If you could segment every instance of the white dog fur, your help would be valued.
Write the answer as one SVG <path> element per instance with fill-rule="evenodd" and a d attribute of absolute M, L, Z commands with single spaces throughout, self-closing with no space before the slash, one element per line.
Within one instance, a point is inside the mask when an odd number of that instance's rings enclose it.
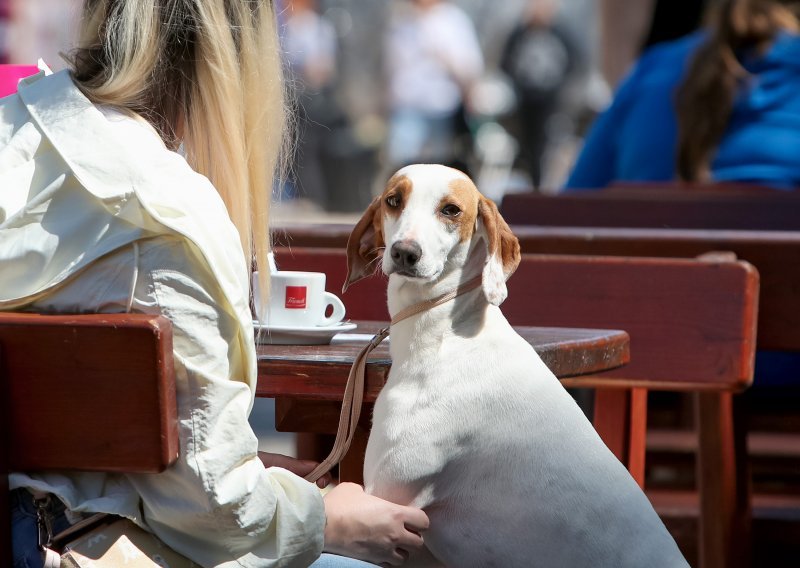
<path fill-rule="evenodd" d="M 392 369 L 386 385 L 375 404 L 372 430 L 367 447 L 364 476 L 367 492 L 398 503 L 422 507 L 430 517 L 430 530 L 423 535 L 428 551 L 409 560 L 410 566 L 489 567 L 651 568 L 688 566 L 657 514 L 623 465 L 612 455 L 566 391 L 527 342 L 515 333 L 497 306 L 506 298 L 505 282 L 520 262 L 519 244 L 491 201 L 482 196 L 464 173 L 438 165 L 412 165 L 397 171 L 357 224 L 348 242 L 348 285 L 372 273 L 379 260 L 389 277 L 388 306 L 393 316 L 405 307 L 442 295 L 482 273 L 482 286 L 451 301 L 391 326 Z"/>

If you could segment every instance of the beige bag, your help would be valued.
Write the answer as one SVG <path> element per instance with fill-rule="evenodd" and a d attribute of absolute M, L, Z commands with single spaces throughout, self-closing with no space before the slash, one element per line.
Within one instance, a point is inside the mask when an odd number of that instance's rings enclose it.
<path fill-rule="evenodd" d="M 54 497 L 48 494 L 36 492 L 33 498 L 37 509 L 37 520 L 40 547 L 42 551 L 44 568 L 202 568 L 169 548 L 154 535 L 142 529 L 128 519 L 111 514 L 99 513 L 81 520 L 58 534 L 52 534 L 52 504 Z"/>
<path fill-rule="evenodd" d="M 118 518 L 112 522 L 101 525 L 66 545 L 61 555 L 61 568 L 200 568 L 199 566 L 166 546 L 154 535 L 142 529 L 128 519 Z"/>

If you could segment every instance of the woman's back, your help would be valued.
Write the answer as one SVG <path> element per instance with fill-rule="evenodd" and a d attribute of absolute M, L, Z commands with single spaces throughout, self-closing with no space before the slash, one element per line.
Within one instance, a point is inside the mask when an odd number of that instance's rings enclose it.
<path fill-rule="evenodd" d="M 723 181 L 751 181 L 770 186 L 789 189 L 800 186 L 800 76 L 800 34 L 780 33 L 768 52 L 762 56 L 754 55 L 742 58 L 743 67 L 750 73 L 737 95 L 728 124 L 712 164 L 712 179 Z"/>

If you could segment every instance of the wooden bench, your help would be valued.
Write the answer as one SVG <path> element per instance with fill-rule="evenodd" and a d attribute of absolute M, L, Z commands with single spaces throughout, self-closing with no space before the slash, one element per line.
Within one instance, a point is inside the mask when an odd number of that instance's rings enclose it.
<path fill-rule="evenodd" d="M 800 192 L 791 192 L 736 183 L 691 185 L 670 183 L 628 184 L 597 190 L 551 195 L 532 193 L 506 194 L 498 205 L 505 220 L 511 225 L 549 227 L 663 228 L 680 229 L 721 230 L 800 231 Z M 280 246 L 325 247 L 344 248 L 353 225 L 345 223 L 317 224 L 292 223 L 274 228 L 275 243 Z"/>
<path fill-rule="evenodd" d="M 572 386 L 599 386 L 595 402 L 595 425 L 602 437 L 641 484 L 643 480 L 647 389 L 662 389 L 698 392 L 699 429 L 703 535 L 705 566 L 742 566 L 747 554 L 749 506 L 748 489 L 736 437 L 737 424 L 732 394 L 746 388 L 752 379 L 758 285 L 758 274 L 748 263 L 733 261 L 726 255 L 695 259 L 659 259 L 523 255 L 522 263 L 509 282 L 509 297 L 502 309 L 512 324 L 624 329 L 631 337 L 631 364 L 619 370 L 564 382 Z M 279 268 L 316 270 L 328 273 L 328 290 L 338 290 L 346 275 L 346 260 L 342 249 L 307 249 L 296 247 L 275 251 Z M 362 319 L 386 318 L 384 278 L 374 277 L 352 286 L 344 296 L 349 318 Z"/>
<path fill-rule="evenodd" d="M 0 313 L 0 388 L 3 393 L 1 414 L 3 422 L 1 447 L 0 498 L 0 550 L 10 565 L 10 530 L 8 472 L 79 471 L 134 473 L 158 473 L 178 459 L 179 443 L 171 323 L 164 317 L 138 314 L 50 315 Z"/>
<path fill-rule="evenodd" d="M 725 184 L 716 186 L 686 187 L 679 185 L 662 184 L 641 186 L 627 185 L 599 190 L 550 195 L 531 193 L 505 194 L 500 204 L 500 211 L 507 223 L 518 225 L 592 227 L 763 230 L 800 230 L 800 194 L 778 190 Z"/>

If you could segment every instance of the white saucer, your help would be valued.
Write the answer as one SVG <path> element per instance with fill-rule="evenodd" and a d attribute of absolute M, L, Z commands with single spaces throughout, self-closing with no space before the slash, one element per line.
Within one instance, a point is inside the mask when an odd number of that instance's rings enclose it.
<path fill-rule="evenodd" d="M 286 345 L 318 345 L 329 344 L 336 334 L 350 331 L 356 328 L 357 324 L 350 322 L 340 322 L 334 325 L 328 326 L 291 327 L 287 326 L 272 326 L 254 321 L 253 323 L 256 334 L 256 342 L 263 344 Z"/>

